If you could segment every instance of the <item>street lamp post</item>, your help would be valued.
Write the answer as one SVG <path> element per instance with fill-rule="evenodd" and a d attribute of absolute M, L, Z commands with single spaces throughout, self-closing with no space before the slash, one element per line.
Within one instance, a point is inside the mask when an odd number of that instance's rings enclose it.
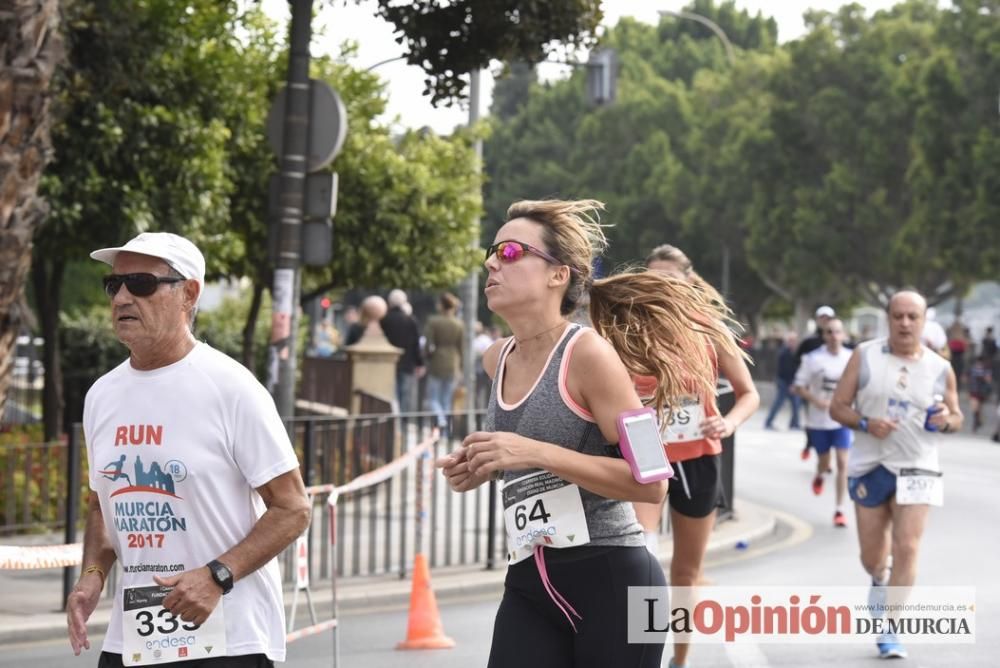
<path fill-rule="evenodd" d="M 727 35 L 719 25 L 702 15 L 683 11 L 659 10 L 659 15 L 664 16 L 692 20 L 702 24 L 709 28 L 720 40 L 723 43 L 730 66 L 734 65 L 734 52 L 733 47 Z"/>
<path fill-rule="evenodd" d="M 695 21 L 709 28 L 717 36 L 724 46 L 729 66 L 732 68 L 735 62 L 733 46 L 723 29 L 716 23 L 704 16 L 692 12 L 665 10 L 660 10 L 659 15 Z M 728 298 L 730 286 L 730 253 L 728 240 L 722 239 L 722 264 L 720 285 L 723 296 Z"/>
<path fill-rule="evenodd" d="M 725 503 L 719 512 L 719 519 L 731 518 L 733 514 L 734 484 L 734 460 L 735 433 L 722 440 L 722 461 L 720 475 Z M 709 28 L 723 43 L 730 68 L 734 66 L 734 51 L 731 43 L 722 28 L 706 17 L 690 12 L 661 10 L 659 14 L 695 21 Z M 728 298 L 730 283 L 730 256 L 728 240 L 722 239 L 722 250 L 721 292 L 724 298 Z M 731 384 L 724 380 L 719 385 L 719 409 L 725 413 L 731 408 L 735 400 Z"/>

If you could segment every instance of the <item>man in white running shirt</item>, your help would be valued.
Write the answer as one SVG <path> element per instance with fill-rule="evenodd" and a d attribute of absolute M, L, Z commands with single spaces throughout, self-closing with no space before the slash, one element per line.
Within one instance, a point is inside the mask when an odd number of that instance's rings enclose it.
<path fill-rule="evenodd" d="M 284 606 L 276 556 L 308 527 L 310 508 L 293 448 L 270 395 L 244 366 L 193 337 L 192 327 L 206 272 L 203 254 L 187 239 L 168 233 L 142 233 L 122 247 L 97 250 L 90 257 L 111 265 L 111 274 L 104 277 L 115 333 L 130 351 L 129 358 L 94 383 L 85 398 L 84 419 L 91 488 L 83 550 L 82 573 L 67 602 L 68 635 L 75 655 L 90 647 L 86 626 L 115 561 L 122 566 L 98 668 L 195 661 L 195 668 L 266 668 L 285 658 Z"/>
<path fill-rule="evenodd" d="M 830 467 L 831 449 L 835 450 L 837 463 L 834 526 L 847 527 L 847 521 L 843 507 L 847 486 L 847 469 L 848 449 L 854 439 L 851 430 L 832 419 L 829 410 L 834 391 L 851 357 L 851 352 L 842 346 L 845 336 L 842 322 L 838 318 L 827 319 L 820 331 L 825 345 L 805 355 L 795 377 L 793 390 L 807 402 L 806 430 L 810 444 L 815 448 L 818 456 L 816 472 L 812 485 L 813 492 L 818 496 L 823 492 L 824 476 Z"/>
<path fill-rule="evenodd" d="M 855 505 L 862 564 L 872 578 L 871 605 L 885 604 L 887 594 L 885 586 L 908 587 L 915 582 L 919 547 L 930 506 L 943 503 L 943 490 L 937 450 L 944 434 L 960 431 L 963 419 L 958 403 L 956 378 L 949 363 L 921 343 L 927 307 L 924 297 L 913 291 L 901 291 L 891 298 L 888 308 L 890 336 L 864 343 L 855 350 L 834 394 L 830 412 L 833 419 L 858 431 L 848 464 L 848 488 Z M 877 639 L 880 656 L 888 658 L 906 657 L 906 651 L 894 634 L 885 633 Z"/>

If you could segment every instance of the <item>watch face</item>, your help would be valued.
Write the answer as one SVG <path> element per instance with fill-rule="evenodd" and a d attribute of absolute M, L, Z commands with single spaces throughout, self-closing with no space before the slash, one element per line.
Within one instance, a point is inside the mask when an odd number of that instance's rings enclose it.
<path fill-rule="evenodd" d="M 209 566 L 214 580 L 226 593 L 233 586 L 231 571 L 223 563 L 214 560 Z"/>

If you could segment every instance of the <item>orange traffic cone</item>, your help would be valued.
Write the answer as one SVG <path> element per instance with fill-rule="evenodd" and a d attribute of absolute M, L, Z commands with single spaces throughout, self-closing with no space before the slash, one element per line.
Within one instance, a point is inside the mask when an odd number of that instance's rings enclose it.
<path fill-rule="evenodd" d="M 426 558 L 421 552 L 415 556 L 408 625 L 407 639 L 397 645 L 397 649 L 445 649 L 454 647 L 455 641 L 444 634 L 434 593 L 431 587 L 429 570 Z"/>

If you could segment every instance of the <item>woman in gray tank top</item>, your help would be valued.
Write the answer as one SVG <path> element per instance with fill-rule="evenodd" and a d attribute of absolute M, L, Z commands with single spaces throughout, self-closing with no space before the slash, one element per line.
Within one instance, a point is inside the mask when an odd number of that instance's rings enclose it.
<path fill-rule="evenodd" d="M 717 307 L 691 286 L 651 272 L 621 274 L 594 282 L 591 263 L 607 244 L 595 213 L 604 206 L 592 200 L 572 202 L 550 200 L 515 202 L 486 255 L 488 307 L 506 321 L 514 336 L 493 345 L 483 357 L 484 368 L 493 380 L 485 430 L 469 435 L 457 451 L 437 461 L 453 490 L 468 491 L 496 476 L 504 481 L 502 495 L 509 550 L 509 565 L 504 594 L 496 619 L 489 666 L 495 668 L 589 667 L 652 668 L 660 666 L 663 644 L 628 643 L 628 587 L 666 585 L 662 569 L 647 550 L 630 501 L 661 502 L 667 490 L 666 481 L 639 484 L 618 450 L 617 418 L 622 412 L 643 407 L 633 385 L 633 375 L 657 378 L 657 408 L 691 390 L 715 390 L 705 334 L 722 346 L 733 345 L 726 329 L 715 324 L 694 330 L 689 322 L 721 323 Z M 601 305 L 599 328 L 610 340 L 566 320 L 588 293 L 591 303 Z"/>

